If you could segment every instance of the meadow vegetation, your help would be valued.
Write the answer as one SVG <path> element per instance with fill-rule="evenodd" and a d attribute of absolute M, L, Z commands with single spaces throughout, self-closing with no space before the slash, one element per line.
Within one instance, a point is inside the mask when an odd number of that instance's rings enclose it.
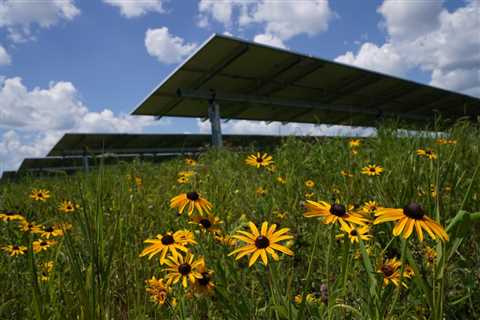
<path fill-rule="evenodd" d="M 278 146 L 259 151 L 253 145 L 241 151 L 229 149 L 211 150 L 194 159 L 180 158 L 156 165 L 139 161 L 97 168 L 88 173 L 42 178 L 27 177 L 18 182 L 0 186 L 0 319 L 445 319 L 480 319 L 480 223 L 480 131 L 477 123 L 459 122 L 442 136 L 420 135 L 399 135 L 394 126 L 380 127 L 376 137 L 359 139 L 321 138 L 308 141 L 291 137 Z"/>

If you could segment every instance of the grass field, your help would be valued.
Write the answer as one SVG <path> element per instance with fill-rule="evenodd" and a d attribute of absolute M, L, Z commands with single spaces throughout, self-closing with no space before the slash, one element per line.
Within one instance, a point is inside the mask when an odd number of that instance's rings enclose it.
<path fill-rule="evenodd" d="M 137 162 L 108 167 L 64 177 L 32 178 L 1 186 L 0 259 L 0 319 L 480 319 L 480 235 L 480 131 L 478 125 L 459 123 L 442 139 L 425 136 L 399 136 L 392 126 L 378 129 L 378 137 L 359 140 L 359 145 L 349 139 L 332 138 L 309 142 L 289 137 L 281 146 L 265 151 L 272 156 L 273 164 L 266 158 L 256 167 L 245 163 L 248 156 L 257 154 L 254 146 L 241 152 L 226 149 L 204 153 L 192 164 L 183 158 L 159 164 Z M 189 202 L 196 204 L 189 216 Z"/>

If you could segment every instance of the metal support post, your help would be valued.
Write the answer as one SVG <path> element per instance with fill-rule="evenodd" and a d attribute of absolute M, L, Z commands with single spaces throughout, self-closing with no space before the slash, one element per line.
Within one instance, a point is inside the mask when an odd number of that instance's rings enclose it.
<path fill-rule="evenodd" d="M 222 139 L 221 127 L 220 114 L 220 108 L 219 104 L 215 102 L 215 93 L 213 93 L 211 99 L 209 100 L 208 113 L 209 119 L 211 124 L 211 128 L 212 146 L 218 148 L 222 147 L 223 144 Z"/>
<path fill-rule="evenodd" d="M 83 157 L 82 155 L 83 161 L 83 167 L 85 172 L 88 172 L 89 171 L 89 167 L 88 156 L 86 148 L 84 148 L 83 153 Z"/>

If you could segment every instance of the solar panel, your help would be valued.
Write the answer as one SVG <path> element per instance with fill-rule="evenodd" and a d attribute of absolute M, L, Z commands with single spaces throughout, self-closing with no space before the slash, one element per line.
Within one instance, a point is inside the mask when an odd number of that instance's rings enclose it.
<path fill-rule="evenodd" d="M 364 126 L 375 125 L 379 119 L 392 117 L 425 124 L 432 123 L 436 114 L 441 114 L 444 119 L 454 120 L 464 116 L 475 118 L 480 115 L 480 99 L 379 73 L 281 49 L 250 42 L 222 35 L 213 35 L 191 56 L 161 83 L 131 114 L 136 115 L 191 117 L 208 117 L 208 103 L 214 101 L 220 105 L 220 118 L 237 119 Z"/>
<path fill-rule="evenodd" d="M 210 140 L 210 135 L 204 134 L 102 134 L 92 133 L 90 134 L 65 134 L 50 151 L 47 156 L 63 156 L 91 154 L 102 154 L 106 153 L 119 154 L 182 154 L 192 152 L 196 153 L 206 149 Z M 226 144 L 234 147 L 245 146 L 252 143 L 265 146 L 265 145 L 278 144 L 283 137 L 279 136 L 257 135 L 225 135 L 224 138 Z"/>

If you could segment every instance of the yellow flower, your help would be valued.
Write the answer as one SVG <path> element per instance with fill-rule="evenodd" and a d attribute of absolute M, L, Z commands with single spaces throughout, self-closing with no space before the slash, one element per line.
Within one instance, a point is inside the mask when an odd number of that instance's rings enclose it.
<path fill-rule="evenodd" d="M 150 296 L 151 301 L 159 305 L 162 305 L 166 303 L 168 298 L 168 293 L 171 291 L 170 286 L 165 283 L 163 279 L 156 279 L 154 275 L 152 278 L 145 281 L 146 285 L 146 291 Z"/>
<path fill-rule="evenodd" d="M 365 201 L 362 207 L 362 212 L 368 215 L 373 214 L 375 214 L 377 210 L 381 208 L 376 201 L 367 201 L 366 203 Z"/>
<path fill-rule="evenodd" d="M 417 149 L 416 153 L 421 157 L 424 157 L 430 159 L 428 160 L 433 160 L 437 159 L 437 155 L 436 154 L 433 150 L 429 149 Z"/>
<path fill-rule="evenodd" d="M 228 235 L 225 235 L 223 236 L 217 233 L 215 236 L 215 240 L 222 244 L 222 245 L 232 247 L 236 245 L 237 243 L 237 241 L 232 237 Z"/>
<path fill-rule="evenodd" d="M 313 188 L 315 186 L 315 182 L 312 180 L 306 180 L 305 182 L 305 186 L 308 188 Z"/>
<path fill-rule="evenodd" d="M 178 174 L 179 177 L 184 177 L 188 178 L 196 174 L 195 173 L 194 171 L 180 171 Z"/>
<path fill-rule="evenodd" d="M 197 165 L 197 161 L 193 159 L 189 158 L 188 158 L 186 159 L 185 160 L 186 164 L 190 166 L 195 166 Z"/>
<path fill-rule="evenodd" d="M 197 215 L 191 218 L 192 220 L 193 221 L 189 223 L 193 223 L 199 225 L 203 231 L 209 231 L 207 232 L 217 233 L 221 231 L 220 226 L 218 226 L 224 222 L 220 220 L 220 219 L 212 214 L 211 215 L 210 213 L 206 216 Z"/>
<path fill-rule="evenodd" d="M 277 182 L 279 182 L 281 184 L 286 184 L 286 182 L 287 182 L 285 177 L 279 176 L 277 178 Z"/>
<path fill-rule="evenodd" d="M 352 211 L 353 206 L 349 205 L 348 210 L 344 205 L 335 203 L 331 205 L 323 201 L 318 202 L 307 200 L 305 206 L 307 210 L 303 215 L 308 218 L 313 217 L 323 217 L 323 224 L 330 224 L 334 223 L 338 221 L 342 226 L 348 222 L 357 224 L 364 225 L 368 222 L 368 219 Z"/>
<path fill-rule="evenodd" d="M 264 167 L 266 167 L 273 163 L 272 156 L 271 156 L 266 153 L 265 152 L 262 156 L 258 151 L 256 155 L 249 155 L 246 160 L 245 159 L 246 164 L 253 166 L 257 168 Z"/>
<path fill-rule="evenodd" d="M 314 192 L 306 192 L 305 195 L 306 198 L 310 198 L 314 196 Z"/>
<path fill-rule="evenodd" d="M 143 242 L 151 244 L 151 245 L 143 250 L 139 256 L 142 257 L 148 255 L 148 259 L 151 259 L 156 254 L 160 253 L 160 262 L 162 265 L 165 261 L 165 257 L 169 251 L 174 257 L 180 254 L 177 250 L 185 252 L 188 252 L 187 246 L 190 244 L 195 244 L 197 243 L 194 239 L 193 233 L 189 231 L 183 230 L 179 230 L 174 233 L 170 232 L 165 233 L 164 235 L 158 234 L 155 239 L 148 239 Z"/>
<path fill-rule="evenodd" d="M 41 269 L 40 276 L 40 280 L 43 281 L 48 281 L 49 279 L 50 274 L 53 269 L 54 265 L 54 262 L 52 261 L 48 261 L 44 263 L 43 263 L 40 268 Z"/>
<path fill-rule="evenodd" d="M 372 236 L 368 234 L 369 230 L 368 224 L 360 227 L 357 227 L 351 224 L 343 224 L 342 223 L 341 228 L 347 234 L 350 239 L 351 243 L 358 243 L 360 239 L 364 241 L 365 241 L 369 240 Z M 343 233 L 342 235 L 339 236 L 343 236 Z"/>
<path fill-rule="evenodd" d="M 357 139 L 351 139 L 349 142 L 350 149 L 351 148 L 355 148 L 360 146 L 361 144 L 361 140 Z"/>
<path fill-rule="evenodd" d="M 0 220 L 2 220 L 4 222 L 15 221 L 13 220 L 22 221 L 26 219 L 19 213 L 19 212 L 7 210 L 2 210 L 4 211 L 0 211 Z"/>
<path fill-rule="evenodd" d="M 277 231 L 276 232 L 277 225 L 273 224 L 269 227 L 266 221 L 262 224 L 260 232 L 254 222 L 249 222 L 250 232 L 239 230 L 233 237 L 238 240 L 246 243 L 246 245 L 235 250 L 228 254 L 229 256 L 237 254 L 236 259 L 237 260 L 247 255 L 251 255 L 249 262 L 249 267 L 253 265 L 260 256 L 264 265 L 268 265 L 268 254 L 270 254 L 275 261 L 279 261 L 279 257 L 275 251 L 276 250 L 291 256 L 295 254 L 290 249 L 277 243 L 281 241 L 293 239 L 293 236 L 287 234 L 290 230 L 287 228 L 283 228 Z"/>
<path fill-rule="evenodd" d="M 352 177 L 355 176 L 351 173 L 345 170 L 341 170 L 340 174 L 345 177 Z"/>
<path fill-rule="evenodd" d="M 180 281 L 185 289 L 188 285 L 189 281 L 193 286 L 197 279 L 201 279 L 203 276 L 199 271 L 201 267 L 205 265 L 204 259 L 200 258 L 196 260 L 194 259 L 194 255 L 187 253 L 185 257 L 182 255 L 169 256 L 165 261 L 165 264 L 168 266 L 165 270 L 167 274 L 166 277 L 168 285 L 175 284 Z"/>
<path fill-rule="evenodd" d="M 267 190 L 266 189 L 262 187 L 258 187 L 256 190 L 257 197 L 258 196 L 265 196 L 267 194 Z"/>
<path fill-rule="evenodd" d="M 31 193 L 30 198 L 36 201 L 40 201 L 45 202 L 49 197 L 50 199 L 50 193 L 48 190 L 42 189 L 33 189 Z"/>
<path fill-rule="evenodd" d="M 58 207 L 58 210 L 63 212 L 66 213 L 70 213 L 74 211 L 75 211 L 76 208 L 79 208 L 79 206 L 74 204 L 72 201 L 66 200 L 62 202 L 61 202 Z"/>
<path fill-rule="evenodd" d="M 434 265 L 436 260 L 437 254 L 436 250 L 428 246 L 424 249 L 424 255 L 428 266 L 430 266 Z"/>
<path fill-rule="evenodd" d="M 394 284 L 397 288 L 400 284 L 400 279 L 401 277 L 400 272 L 401 262 L 396 259 L 397 258 L 393 258 L 387 260 L 381 264 L 379 269 L 377 271 L 381 273 L 383 276 L 383 287 L 387 286 L 390 282 Z M 407 287 L 405 283 L 403 281 L 402 286 Z"/>
<path fill-rule="evenodd" d="M 436 144 L 442 145 L 451 144 L 456 144 L 457 142 L 456 140 L 452 139 L 446 139 L 440 138 L 436 140 Z"/>
<path fill-rule="evenodd" d="M 59 228 L 57 228 L 53 226 L 48 226 L 50 227 L 44 227 L 40 235 L 42 237 L 48 239 L 51 237 L 59 237 L 64 235 L 63 230 Z"/>
<path fill-rule="evenodd" d="M 178 208 L 178 213 L 182 214 L 186 207 L 188 206 L 188 215 L 191 215 L 195 209 L 196 209 L 202 216 L 204 212 L 209 213 L 213 206 L 209 201 L 201 197 L 199 193 L 192 191 L 193 192 L 183 193 L 172 198 L 170 202 L 170 208 Z"/>
<path fill-rule="evenodd" d="M 374 164 L 375 165 L 369 165 L 365 167 L 362 168 L 361 173 L 366 175 L 373 176 L 379 176 L 384 170 L 382 167 Z"/>
<path fill-rule="evenodd" d="M 185 184 L 189 183 L 189 178 L 184 176 L 182 176 L 178 178 L 177 181 L 180 184 Z"/>
<path fill-rule="evenodd" d="M 306 296 L 306 303 L 308 304 L 312 304 L 318 301 L 317 300 L 317 299 L 313 293 L 308 293 Z M 303 300 L 303 299 L 302 295 L 296 295 L 294 298 L 294 302 L 297 304 L 301 304 Z"/>
<path fill-rule="evenodd" d="M 391 208 L 383 208 L 377 211 L 376 215 L 377 217 L 373 223 L 376 224 L 392 221 L 398 221 L 393 230 L 393 235 L 398 236 L 403 233 L 403 239 L 408 239 L 413 232 L 414 226 L 420 241 L 423 241 L 424 237 L 422 229 L 425 230 L 432 239 L 438 238 L 443 241 L 448 241 L 449 237 L 443 228 L 435 221 L 425 215 L 425 212 L 422 206 L 413 202 L 404 207 L 403 209 Z"/>
<path fill-rule="evenodd" d="M 20 220 L 20 226 L 19 226 L 21 231 L 33 233 L 42 233 L 43 226 L 42 225 L 38 225 L 34 222 L 29 222 L 26 220 Z"/>
<path fill-rule="evenodd" d="M 214 274 L 213 270 L 208 270 L 204 264 L 201 264 L 198 268 L 198 272 L 200 273 L 202 277 L 196 280 L 194 288 L 194 292 L 201 295 L 205 296 L 212 295 L 214 292 L 215 284 L 212 282 L 213 278 L 213 274 Z"/>
<path fill-rule="evenodd" d="M 33 252 L 36 253 L 47 250 L 50 247 L 56 244 L 58 242 L 54 240 L 50 240 L 40 239 L 32 242 L 33 248 Z"/>
<path fill-rule="evenodd" d="M 27 251 L 27 247 L 26 246 L 16 245 L 7 245 L 2 248 L 7 254 L 8 254 L 13 257 L 14 256 L 24 255 Z"/>

